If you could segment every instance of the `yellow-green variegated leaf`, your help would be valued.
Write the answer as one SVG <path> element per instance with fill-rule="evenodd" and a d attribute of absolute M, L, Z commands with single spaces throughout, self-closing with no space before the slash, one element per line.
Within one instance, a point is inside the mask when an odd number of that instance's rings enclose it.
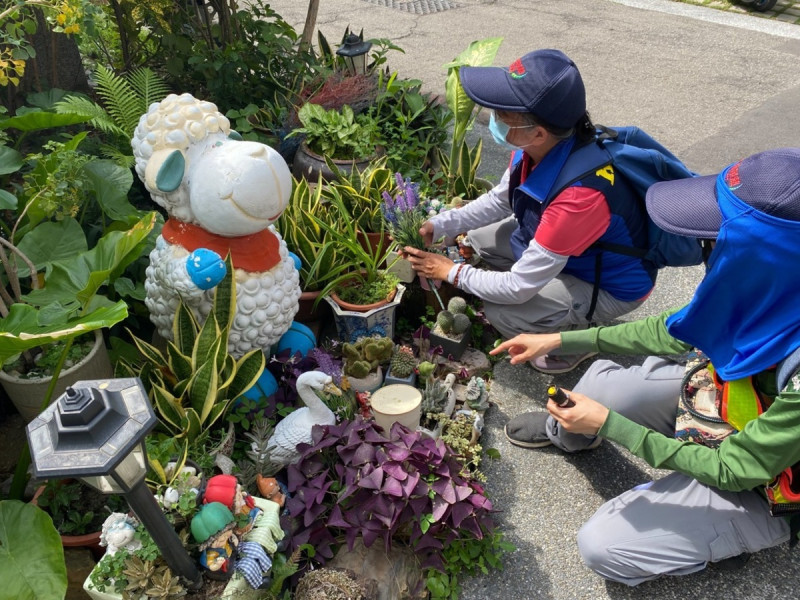
<path fill-rule="evenodd" d="M 166 365 L 167 362 L 161 352 L 154 346 L 138 338 L 129 330 L 127 330 L 137 348 L 146 359 L 148 361 L 157 365 Z"/>
<path fill-rule="evenodd" d="M 191 311 L 181 302 L 179 305 L 174 318 L 172 330 L 173 336 L 173 341 L 180 352 L 187 356 L 191 356 L 195 343 L 196 338 L 200 327 Z"/>
<path fill-rule="evenodd" d="M 184 420 L 184 425 L 185 437 L 191 444 L 202 432 L 202 427 L 199 416 L 191 407 L 186 410 L 186 417 Z"/>
<path fill-rule="evenodd" d="M 237 363 L 236 376 L 227 391 L 227 397 L 233 400 L 237 398 L 245 391 L 254 385 L 263 372 L 265 361 L 264 353 L 260 350 L 254 350 L 241 357 Z"/>
<path fill-rule="evenodd" d="M 190 383 L 188 390 L 190 406 L 196 411 L 202 424 L 217 400 L 218 386 L 218 375 L 213 360 L 209 360 L 204 363 L 197 369 L 195 374 Z"/>
<path fill-rule="evenodd" d="M 180 431 L 181 426 L 181 422 L 184 416 L 184 409 L 172 394 L 163 387 L 158 385 L 153 385 L 152 389 L 154 404 L 159 414 L 159 417 L 169 430 L 173 431 L 176 430 Z"/>
<path fill-rule="evenodd" d="M 218 397 L 228 397 L 226 390 L 231 384 L 236 376 L 237 362 L 231 355 L 226 353 L 225 356 L 225 363 L 223 368 L 219 370 L 220 377 L 219 392 Z"/>
<path fill-rule="evenodd" d="M 205 426 L 208 427 L 212 426 L 225 412 L 231 402 L 226 400 L 227 401 L 219 402 L 213 406 L 211 411 L 206 419 Z"/>
<path fill-rule="evenodd" d="M 216 286 L 213 306 L 212 311 L 215 317 L 218 327 L 222 330 L 228 330 L 236 312 L 236 286 L 235 282 L 234 269 L 230 255 L 225 259 L 227 272 L 222 281 Z"/>
<path fill-rule="evenodd" d="M 192 374 L 192 364 L 190 356 L 182 354 L 176 345 L 172 342 L 168 342 L 167 347 L 168 363 L 172 372 L 174 373 L 179 381 L 189 379 Z"/>
<path fill-rule="evenodd" d="M 214 313 L 212 311 L 207 318 L 196 340 L 192 355 L 192 363 L 195 370 L 210 357 L 215 356 L 217 344 L 215 343 L 221 338 L 221 332 L 216 320 Z"/>
<path fill-rule="evenodd" d="M 158 460 L 154 458 L 148 457 L 148 463 L 151 470 L 155 473 L 157 478 L 155 482 L 160 485 L 166 485 L 167 481 L 166 474 L 164 468 Z"/>

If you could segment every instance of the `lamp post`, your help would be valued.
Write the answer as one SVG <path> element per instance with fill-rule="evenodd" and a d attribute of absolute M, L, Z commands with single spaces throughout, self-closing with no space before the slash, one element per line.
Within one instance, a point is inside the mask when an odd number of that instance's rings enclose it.
<path fill-rule="evenodd" d="M 345 37 L 343 44 L 336 50 L 336 54 L 345 57 L 348 70 L 351 76 L 353 76 L 366 73 L 366 55 L 373 43 L 363 41 L 360 36 L 349 32 Z"/>
<path fill-rule="evenodd" d="M 158 422 L 139 378 L 115 379 L 77 382 L 28 425 L 26 430 L 30 447 L 35 477 L 44 479 L 70 477 L 77 477 L 103 493 L 123 493 L 131 508 L 152 537 L 172 571 L 186 580 L 192 590 L 202 585 L 202 576 L 144 482 L 147 469 L 145 436 Z"/>

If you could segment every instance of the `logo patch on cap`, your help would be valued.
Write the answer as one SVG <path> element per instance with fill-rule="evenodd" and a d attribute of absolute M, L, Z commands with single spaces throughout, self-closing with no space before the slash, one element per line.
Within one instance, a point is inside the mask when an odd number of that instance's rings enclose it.
<path fill-rule="evenodd" d="M 728 169 L 725 175 L 725 182 L 730 190 L 734 190 L 741 186 L 741 181 L 739 173 L 739 168 L 741 164 L 741 160 L 740 162 L 733 165 Z"/>
<path fill-rule="evenodd" d="M 527 73 L 520 59 L 518 59 L 509 66 L 509 73 L 512 78 L 519 79 L 523 78 Z"/>

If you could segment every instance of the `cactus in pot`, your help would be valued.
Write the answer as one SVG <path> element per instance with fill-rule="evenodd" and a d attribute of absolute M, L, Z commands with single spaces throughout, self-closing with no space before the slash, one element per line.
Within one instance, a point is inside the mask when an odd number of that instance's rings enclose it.
<path fill-rule="evenodd" d="M 459 360 L 470 340 L 471 335 L 471 322 L 468 312 L 468 306 L 464 298 L 456 296 L 450 299 L 445 310 L 439 312 L 436 319 L 436 325 L 431 332 L 430 339 L 431 346 L 441 346 L 444 351 L 444 355 Z"/>
<path fill-rule="evenodd" d="M 395 346 L 391 359 L 389 371 L 386 376 L 385 385 L 401 383 L 414 385 L 416 378 L 416 374 L 415 369 L 417 364 L 417 360 L 412 349 L 408 346 Z"/>
<path fill-rule="evenodd" d="M 349 379 L 351 384 L 356 391 L 374 391 L 382 382 L 382 373 L 380 366 L 389 362 L 394 346 L 392 340 L 387 337 L 363 337 L 352 343 L 343 343 L 342 350 L 344 361 L 344 373 Z"/>

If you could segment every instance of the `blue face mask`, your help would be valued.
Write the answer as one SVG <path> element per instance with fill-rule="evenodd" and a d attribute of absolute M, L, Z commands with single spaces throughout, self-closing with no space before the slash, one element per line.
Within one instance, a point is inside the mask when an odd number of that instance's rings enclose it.
<path fill-rule="evenodd" d="M 497 119 L 495 111 L 493 109 L 490 114 L 489 126 L 488 126 L 495 142 L 499 145 L 512 151 L 517 151 L 521 149 L 521 147 L 512 144 L 507 141 L 507 135 L 511 129 L 535 128 L 538 125 L 525 125 L 513 127 L 502 121 Z"/>
<path fill-rule="evenodd" d="M 520 149 L 518 147 L 508 143 L 506 137 L 511 128 L 507 123 L 503 123 L 503 121 L 498 121 L 494 114 L 493 110 L 489 116 L 489 130 L 498 146 L 515 152 Z"/>

